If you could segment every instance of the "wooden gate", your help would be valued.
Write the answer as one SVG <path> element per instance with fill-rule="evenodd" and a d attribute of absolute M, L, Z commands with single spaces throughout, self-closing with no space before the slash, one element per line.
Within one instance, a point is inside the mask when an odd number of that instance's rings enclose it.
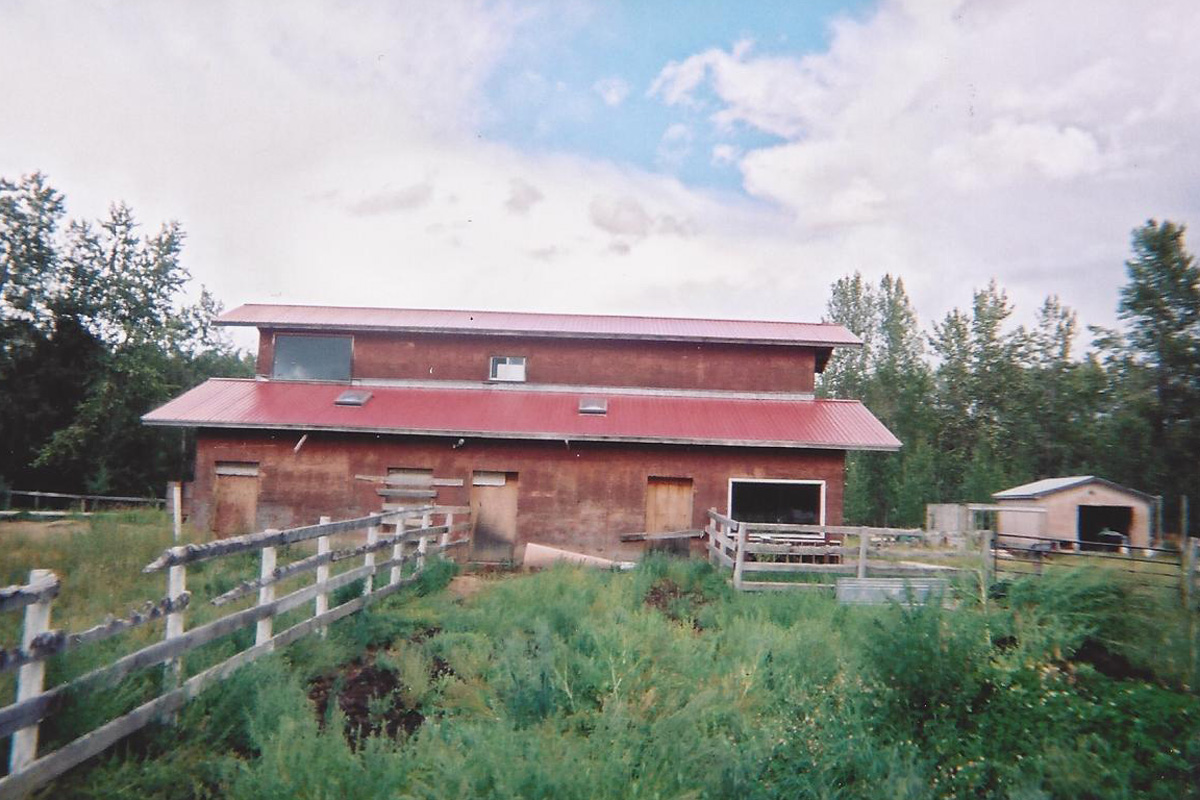
<path fill-rule="evenodd" d="M 492 472 L 474 472 L 470 494 L 470 506 L 473 523 L 471 561 L 504 562 L 513 560 L 517 534 L 518 473 Z"/>

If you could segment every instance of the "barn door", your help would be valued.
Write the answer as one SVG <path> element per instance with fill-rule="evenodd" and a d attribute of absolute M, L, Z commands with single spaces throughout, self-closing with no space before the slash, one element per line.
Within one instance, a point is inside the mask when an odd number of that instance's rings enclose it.
<path fill-rule="evenodd" d="M 490 472 L 474 472 L 472 478 L 470 501 L 473 522 L 472 539 L 472 560 L 486 562 L 501 562 L 513 560 L 517 534 L 518 473 Z"/>
<path fill-rule="evenodd" d="M 215 469 L 214 507 L 211 523 L 212 531 L 220 537 L 254 532 L 256 526 L 257 506 L 259 486 L 258 464 L 246 462 L 218 462 Z"/>
<path fill-rule="evenodd" d="M 687 530 L 693 526 L 693 482 L 691 478 L 677 478 L 652 476 L 648 478 L 646 496 L 646 533 L 657 533 Z M 660 549 L 681 554 L 687 554 L 690 540 L 682 539 L 652 545 L 650 549 Z"/>

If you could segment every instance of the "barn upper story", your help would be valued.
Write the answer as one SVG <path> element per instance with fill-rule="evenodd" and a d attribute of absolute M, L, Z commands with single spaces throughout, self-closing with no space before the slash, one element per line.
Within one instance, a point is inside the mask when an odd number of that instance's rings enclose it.
<path fill-rule="evenodd" d="M 389 385 L 423 385 L 431 382 L 462 385 L 595 387 L 812 396 L 816 374 L 823 370 L 835 347 L 861 347 L 861 341 L 839 324 L 496 312 L 249 304 L 220 316 L 218 325 L 255 327 L 260 331 L 256 370 L 260 378 L 282 381 L 324 381 Z"/>

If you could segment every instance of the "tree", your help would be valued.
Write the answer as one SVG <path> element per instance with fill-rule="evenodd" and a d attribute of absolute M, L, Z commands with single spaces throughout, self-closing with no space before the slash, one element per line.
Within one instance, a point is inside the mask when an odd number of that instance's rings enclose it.
<path fill-rule="evenodd" d="M 1200 268 L 1185 247 L 1185 226 L 1151 220 L 1132 234 L 1132 256 L 1126 263 L 1128 281 L 1120 293 L 1119 317 L 1128 323 L 1126 335 L 1107 335 L 1106 344 L 1119 353 L 1114 360 L 1122 366 L 1127 380 L 1125 402 L 1141 403 L 1147 418 L 1151 456 L 1149 465 L 1154 482 L 1163 487 L 1170 503 L 1183 494 L 1195 499 L 1200 488 L 1200 471 L 1194 459 L 1200 445 Z"/>
<path fill-rule="evenodd" d="M 188 303 L 184 296 L 190 277 L 179 261 L 184 236 L 177 223 L 167 223 L 151 236 L 143 236 L 130 208 L 117 203 L 99 224 L 72 220 L 63 231 L 63 199 L 39 173 L 16 182 L 0 181 L 0 322 L 5 334 L 0 357 L 0 435 L 10 446 L 0 454 L 0 478 L 52 489 L 141 494 L 160 491 L 168 475 L 178 476 L 179 434 L 149 429 L 139 423 L 142 413 L 213 374 L 247 374 L 242 358 L 210 325 L 220 305 L 202 288 L 198 302 Z"/>

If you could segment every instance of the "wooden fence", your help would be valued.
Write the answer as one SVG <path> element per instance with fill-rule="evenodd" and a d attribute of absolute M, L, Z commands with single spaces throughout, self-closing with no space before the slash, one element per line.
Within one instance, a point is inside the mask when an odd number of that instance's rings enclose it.
<path fill-rule="evenodd" d="M 893 558 L 890 553 L 898 545 L 924 542 L 924 532 L 919 529 L 901 529 L 843 526 L 760 524 L 734 520 L 710 509 L 707 529 L 709 557 L 711 562 L 733 568 L 733 585 L 740 590 L 835 589 L 835 584 L 821 581 L 773 580 L 745 580 L 746 573 L 773 573 L 794 576 L 828 576 L 947 577 L 963 570 L 947 566 Z M 927 556 L 961 556 L 960 550 L 926 550 L 921 553 Z M 847 537 L 858 537 L 855 545 L 845 546 Z"/>
<path fill-rule="evenodd" d="M 51 571 L 34 569 L 27 584 L 0 589 L 0 613 L 24 608 L 24 627 L 20 648 L 0 651 L 0 672 L 18 670 L 16 701 L 0 710 L 0 739 L 12 736 L 8 775 L 0 779 L 0 799 L 22 796 L 157 719 L 170 715 L 208 686 L 263 655 L 323 628 L 414 581 L 425 568 L 427 558 L 469 541 L 469 508 L 424 506 L 335 522 L 324 516 L 319 524 L 285 530 L 272 530 L 206 543 L 170 547 L 142 571 L 166 574 L 166 596 L 131 614 L 76 633 L 50 629 L 51 607 L 61 583 Z M 162 694 L 56 750 L 37 756 L 38 724 L 55 712 L 69 695 L 113 685 L 133 672 L 159 664 L 166 665 L 166 685 Z M 210 600 L 217 607 L 257 594 L 256 603 L 194 628 L 186 628 L 186 612 L 192 597 L 186 589 L 188 566 L 205 560 L 258 551 L 259 575 Z M 164 638 L 52 689 L 43 689 L 47 658 L 103 640 L 159 619 L 165 619 Z M 254 624 L 256 631 L 254 644 L 217 664 L 185 679 L 181 659 L 182 655 Z M 279 565 L 277 548 L 316 539 L 316 553 Z M 306 619 L 278 633 L 272 628 L 277 617 L 310 604 L 312 611 Z M 330 609 L 330 593 L 359 581 L 365 583 L 361 595 Z M 276 597 L 276 589 L 282 582 L 315 571 L 314 583 Z M 366 531 L 363 544 L 337 550 L 331 549 L 331 536 Z M 331 576 L 330 569 L 336 563 L 361 558 L 361 564 Z M 379 552 L 389 552 L 386 560 L 376 561 Z M 376 575 L 388 578 L 376 586 Z"/>
<path fill-rule="evenodd" d="M 9 514 L 12 504 L 12 498 L 17 497 L 29 498 L 32 503 L 33 509 L 13 509 L 10 513 L 55 514 L 78 513 L 87 514 L 89 506 L 93 509 L 101 505 L 112 506 L 147 505 L 157 508 L 163 507 L 167 501 L 163 498 L 62 493 L 56 492 L 29 491 L 4 489 L 0 491 L 0 510 Z M 65 506 L 68 508 L 46 511 L 42 509 L 43 501 L 52 506 Z"/>

